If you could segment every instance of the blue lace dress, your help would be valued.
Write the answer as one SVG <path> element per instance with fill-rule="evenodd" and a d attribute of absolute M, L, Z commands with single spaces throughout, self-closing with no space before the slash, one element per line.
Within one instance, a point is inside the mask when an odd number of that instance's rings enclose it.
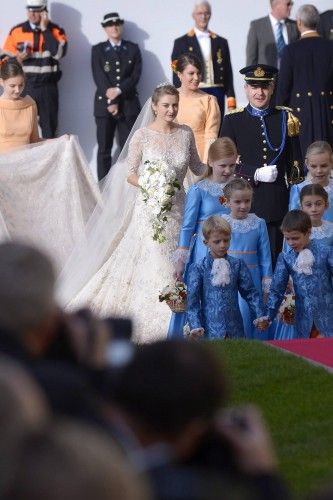
<path fill-rule="evenodd" d="M 228 254 L 245 262 L 251 274 L 255 286 L 261 298 L 264 291 L 268 292 L 270 283 L 272 278 L 272 266 L 269 240 L 265 221 L 254 214 L 249 214 L 245 219 L 235 219 L 228 215 L 223 215 L 232 228 L 231 241 Z M 270 328 L 263 332 L 256 329 L 253 324 L 253 317 L 250 312 L 247 302 L 239 295 L 239 304 L 244 324 L 245 336 L 250 339 L 266 340 L 272 337 Z"/>

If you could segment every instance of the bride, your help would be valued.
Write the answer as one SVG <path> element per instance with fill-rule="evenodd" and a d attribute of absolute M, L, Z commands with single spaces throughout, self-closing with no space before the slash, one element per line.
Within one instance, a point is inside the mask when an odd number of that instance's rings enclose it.
<path fill-rule="evenodd" d="M 90 219 L 85 236 L 78 244 L 59 278 L 59 297 L 64 306 L 72 309 L 87 305 L 100 316 L 131 316 L 134 321 L 134 340 L 139 343 L 150 342 L 166 337 L 167 329 L 170 318 L 170 311 L 165 303 L 159 303 L 158 296 L 163 287 L 172 282 L 173 270 L 171 255 L 177 244 L 177 238 L 182 218 L 184 199 L 183 181 L 189 167 L 195 175 L 202 175 L 206 167 L 198 157 L 193 134 L 189 127 L 175 123 L 178 109 L 179 93 L 171 84 L 164 84 L 157 87 L 143 109 L 117 163 L 112 168 L 103 191 L 104 207 L 98 206 Z M 154 162 L 166 165 L 169 172 L 174 174 L 181 187 L 172 198 L 172 205 L 163 228 L 163 238 L 154 238 L 154 221 L 156 222 L 156 207 L 150 207 L 149 201 L 145 202 L 141 188 L 143 176 Z"/>

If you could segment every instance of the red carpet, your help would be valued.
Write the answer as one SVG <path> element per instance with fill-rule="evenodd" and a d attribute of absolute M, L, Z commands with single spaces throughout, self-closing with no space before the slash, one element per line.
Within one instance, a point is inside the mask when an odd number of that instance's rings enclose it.
<path fill-rule="evenodd" d="M 301 339 L 281 341 L 268 341 L 267 343 L 271 345 L 285 350 L 297 355 L 321 364 L 329 368 L 333 369 L 333 338 L 324 338 L 320 339 Z"/>

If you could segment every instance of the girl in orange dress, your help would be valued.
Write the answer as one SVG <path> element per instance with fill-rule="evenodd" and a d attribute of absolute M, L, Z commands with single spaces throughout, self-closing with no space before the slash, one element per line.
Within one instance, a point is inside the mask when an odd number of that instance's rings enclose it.
<path fill-rule="evenodd" d="M 22 66 L 18 62 L 15 58 L 10 58 L 4 60 L 0 66 L 0 84 L 3 89 L 3 93 L 0 98 L 0 153 L 4 153 L 17 147 L 22 146 L 40 141 L 38 129 L 37 114 L 37 107 L 35 101 L 29 96 L 21 97 L 25 84 L 25 78 Z"/>
<path fill-rule="evenodd" d="M 217 100 L 215 97 L 204 92 L 199 89 L 199 85 L 201 81 L 202 71 L 201 61 L 194 55 L 190 54 L 184 54 L 179 57 L 176 68 L 178 76 L 181 82 L 181 86 L 179 89 L 179 106 L 177 118 L 178 123 L 188 125 L 193 131 L 200 160 L 207 164 L 208 151 L 210 144 L 218 137 L 221 120 L 221 115 Z M 193 174 L 188 174 L 187 178 L 189 185 L 197 180 Z"/>

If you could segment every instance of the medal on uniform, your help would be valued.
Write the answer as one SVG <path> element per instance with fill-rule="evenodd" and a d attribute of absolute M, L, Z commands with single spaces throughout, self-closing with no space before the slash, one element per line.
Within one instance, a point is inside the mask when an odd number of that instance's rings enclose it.
<path fill-rule="evenodd" d="M 111 68 L 109 60 L 108 62 L 107 60 L 104 66 L 104 71 L 106 72 L 110 72 Z"/>
<path fill-rule="evenodd" d="M 222 63 L 222 51 L 220 47 L 217 51 L 217 63 L 220 64 Z"/>

